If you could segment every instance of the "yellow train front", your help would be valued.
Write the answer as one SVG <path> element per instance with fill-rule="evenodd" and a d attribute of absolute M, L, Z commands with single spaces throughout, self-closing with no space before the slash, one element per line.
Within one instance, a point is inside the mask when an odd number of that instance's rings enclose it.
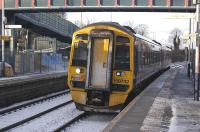
<path fill-rule="evenodd" d="M 101 112 L 111 112 L 122 109 L 127 98 L 130 94 L 135 88 L 137 82 L 141 81 L 141 77 L 140 73 L 143 68 L 139 69 L 140 68 L 139 63 L 134 60 L 135 56 L 135 50 L 137 45 L 135 44 L 137 37 L 133 35 L 132 31 L 116 23 L 96 23 L 87 26 L 79 30 L 74 33 L 73 38 L 70 56 L 68 71 L 68 85 L 70 89 L 73 101 L 75 102 L 76 106 L 79 110 Z M 155 66 L 161 69 L 161 62 Z M 136 53 L 140 54 L 139 49 L 141 48 L 137 48 L 138 52 Z"/>

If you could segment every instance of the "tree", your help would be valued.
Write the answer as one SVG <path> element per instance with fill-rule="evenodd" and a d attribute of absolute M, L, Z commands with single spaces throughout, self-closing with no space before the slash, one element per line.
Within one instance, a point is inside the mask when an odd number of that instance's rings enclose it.
<path fill-rule="evenodd" d="M 76 20 L 74 23 L 75 25 L 81 28 L 82 27 L 86 25 L 87 24 L 82 23 L 80 20 Z"/>
<path fill-rule="evenodd" d="M 90 24 L 95 23 L 96 20 L 93 18 L 91 19 L 86 16 L 85 19 L 86 17 L 86 22 L 81 22 L 81 20 L 77 20 L 73 23 L 76 25 L 81 28 L 82 27 L 83 27 Z"/>
<path fill-rule="evenodd" d="M 86 16 L 87 21 L 86 24 L 87 25 L 91 24 L 96 22 L 95 18 L 90 18 Z"/>
<path fill-rule="evenodd" d="M 147 25 L 143 24 L 138 24 L 140 25 L 137 25 L 134 29 L 137 33 L 144 36 L 148 36 L 149 32 L 149 27 Z"/>
<path fill-rule="evenodd" d="M 183 33 L 182 32 L 179 28 L 174 28 L 170 33 L 168 40 L 169 42 L 170 43 L 174 45 L 174 49 L 179 49 L 181 44 L 182 44 L 183 41 L 182 40 Z"/>
<path fill-rule="evenodd" d="M 174 47 L 174 50 L 172 52 L 172 62 L 180 61 L 184 61 L 185 57 L 184 50 L 180 50 L 180 46 L 182 42 L 182 37 L 183 35 L 182 31 L 178 28 L 174 28 L 170 33 L 168 41 L 171 43 L 173 43 Z"/>

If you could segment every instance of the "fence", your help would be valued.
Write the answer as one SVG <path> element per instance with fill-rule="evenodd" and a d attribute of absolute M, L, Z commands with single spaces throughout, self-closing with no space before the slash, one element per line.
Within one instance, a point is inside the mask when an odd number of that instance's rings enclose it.
<path fill-rule="evenodd" d="M 60 53 L 39 51 L 36 52 L 30 51 L 15 53 L 12 58 L 9 50 L 5 50 L 5 62 L 11 65 L 14 71 L 14 75 L 16 76 L 20 75 L 38 73 L 43 73 L 59 71 L 66 71 L 67 69 L 67 65 L 68 61 L 67 57 L 63 56 Z M 1 63 L 0 68 L 2 70 L 3 65 Z M 1 77 L 3 75 L 1 71 L 0 74 Z M 0 56 L 1 58 L 1 54 Z"/>
<path fill-rule="evenodd" d="M 67 61 L 68 63 L 67 59 L 60 54 L 55 53 L 51 53 L 39 51 L 40 52 L 29 52 L 19 53 L 15 55 L 15 65 L 14 70 L 17 75 L 21 74 L 32 73 L 43 73 L 47 72 L 62 71 L 66 71 Z"/>

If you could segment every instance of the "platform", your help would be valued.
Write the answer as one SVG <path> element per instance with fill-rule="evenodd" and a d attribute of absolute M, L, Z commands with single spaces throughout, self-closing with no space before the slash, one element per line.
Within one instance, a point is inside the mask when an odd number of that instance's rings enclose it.
<path fill-rule="evenodd" d="M 21 76 L 8 78 L 1 78 L 0 81 L 0 108 L 6 107 L 15 103 L 28 100 L 42 96 L 44 96 L 48 94 L 60 91 L 67 89 L 66 80 L 67 82 L 67 72 L 61 71 L 63 72 L 55 72 L 38 74 L 34 74 Z"/>
<path fill-rule="evenodd" d="M 3 86 L 5 85 L 9 85 L 13 84 L 20 83 L 20 84 L 25 82 L 29 82 L 37 80 L 46 79 L 52 78 L 56 78 L 64 76 L 67 76 L 67 72 L 63 71 L 59 71 L 61 72 L 55 72 L 43 73 L 39 73 L 35 74 L 25 75 L 14 77 L 10 77 L 0 78 L 0 88 L 3 84 Z"/>
<path fill-rule="evenodd" d="M 187 78 L 187 67 L 183 62 L 181 67 L 174 67 L 163 74 L 151 84 L 138 96 L 117 116 L 116 116 L 104 130 L 104 132 L 135 132 L 142 131 L 155 132 L 162 131 L 179 132 L 190 131 L 195 132 L 200 131 L 200 102 L 193 101 L 193 86 L 192 79 Z"/>

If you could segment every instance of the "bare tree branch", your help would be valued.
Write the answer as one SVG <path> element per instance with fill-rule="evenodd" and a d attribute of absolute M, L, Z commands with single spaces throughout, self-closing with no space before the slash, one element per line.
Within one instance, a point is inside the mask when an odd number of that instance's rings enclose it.
<path fill-rule="evenodd" d="M 138 24 L 140 25 L 137 25 L 134 29 L 137 33 L 144 36 L 148 36 L 149 32 L 149 27 L 147 25 L 143 24 Z"/>
<path fill-rule="evenodd" d="M 134 28 L 134 21 L 129 21 L 131 20 L 127 21 L 124 25 L 128 26 L 132 28 Z"/>

